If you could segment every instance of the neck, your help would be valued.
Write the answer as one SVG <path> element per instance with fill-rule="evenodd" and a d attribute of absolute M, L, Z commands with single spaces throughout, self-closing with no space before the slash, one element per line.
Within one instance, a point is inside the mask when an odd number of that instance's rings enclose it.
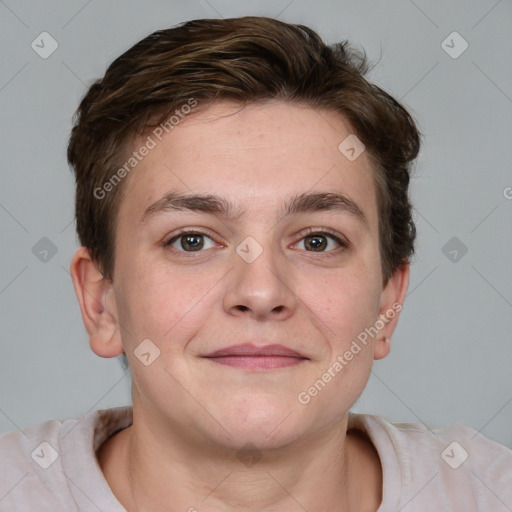
<path fill-rule="evenodd" d="M 246 452 L 231 450 L 206 442 L 198 444 L 196 439 L 191 442 L 171 429 L 165 430 L 165 436 L 155 431 L 156 422 L 146 419 L 147 415 L 137 415 L 134 409 L 133 425 L 109 439 L 100 449 L 98 456 L 104 474 L 118 500 L 130 512 L 142 510 L 163 511 L 191 511 L 206 509 L 212 512 L 230 512 L 242 509 L 261 512 L 271 511 L 292 512 L 300 510 L 371 510 L 376 511 L 381 501 L 382 477 L 378 456 L 373 447 L 363 435 L 346 432 L 346 418 L 307 440 L 298 440 L 278 449 L 262 452 L 250 449 Z"/>

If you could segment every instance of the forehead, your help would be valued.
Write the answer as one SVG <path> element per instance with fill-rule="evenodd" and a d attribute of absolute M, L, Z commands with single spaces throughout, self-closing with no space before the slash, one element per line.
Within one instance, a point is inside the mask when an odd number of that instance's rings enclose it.
<path fill-rule="evenodd" d="M 207 108 L 192 113 L 180 120 L 170 131 L 159 138 L 150 132 L 151 143 L 148 144 L 147 134 L 134 144 L 134 151 L 144 145 L 152 147 L 131 172 L 127 179 L 125 194 L 120 209 L 120 215 L 131 214 L 141 216 L 146 208 L 172 189 L 188 193 L 193 192 L 218 195 L 239 206 L 241 210 L 260 214 L 281 208 L 283 199 L 306 192 L 325 191 L 343 193 L 359 205 L 371 223 L 376 221 L 376 191 L 370 161 L 364 151 L 355 159 L 349 159 L 339 148 L 340 144 L 353 134 L 349 125 L 338 113 L 323 111 L 299 105 L 275 101 L 249 105 L 243 108 L 233 102 L 217 101 Z"/>

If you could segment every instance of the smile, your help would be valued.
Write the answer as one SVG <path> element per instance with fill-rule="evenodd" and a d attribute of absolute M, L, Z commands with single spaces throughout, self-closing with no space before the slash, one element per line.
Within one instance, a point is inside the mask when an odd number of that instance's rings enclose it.
<path fill-rule="evenodd" d="M 261 370 L 280 368 L 292 366 L 299 364 L 308 359 L 301 357 L 284 356 L 274 355 L 265 356 L 259 355 L 250 356 L 244 355 L 226 355 L 228 356 L 208 357 L 209 360 L 215 363 L 245 369 L 263 369 Z"/>
<path fill-rule="evenodd" d="M 265 370 L 288 367 L 297 365 L 309 359 L 297 351 L 279 344 L 262 344 L 265 340 L 253 340 L 253 342 L 239 344 L 217 350 L 206 355 L 204 357 L 215 363 L 238 368 L 257 370 Z"/>

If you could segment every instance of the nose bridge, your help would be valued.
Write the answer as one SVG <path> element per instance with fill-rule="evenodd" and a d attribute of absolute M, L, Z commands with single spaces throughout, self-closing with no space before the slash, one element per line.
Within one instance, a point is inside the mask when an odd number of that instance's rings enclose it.
<path fill-rule="evenodd" d="M 254 236 L 248 236 L 238 244 L 233 255 L 234 270 L 230 274 L 230 284 L 224 300 L 226 309 L 232 313 L 244 311 L 259 318 L 269 315 L 278 315 L 282 318 L 289 316 L 295 309 L 296 305 L 295 295 L 290 287 L 288 267 L 285 258 L 275 240 L 267 232 L 257 237 L 264 243 L 260 243 Z"/>

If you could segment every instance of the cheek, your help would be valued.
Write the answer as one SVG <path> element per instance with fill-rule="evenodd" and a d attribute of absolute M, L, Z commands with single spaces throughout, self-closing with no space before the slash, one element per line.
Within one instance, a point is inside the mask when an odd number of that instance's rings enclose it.
<path fill-rule="evenodd" d="M 184 345 L 193 335 L 193 331 L 201 322 L 209 310 L 208 300 L 210 296 L 208 292 L 218 279 L 212 271 L 203 275 L 194 270 L 175 269 L 165 264 L 134 265 L 118 278 L 122 284 L 119 291 L 121 308 L 117 308 L 121 325 L 126 326 L 127 336 L 123 332 L 123 341 L 133 346 L 147 338 L 151 339 L 162 351 L 182 351 Z"/>
<path fill-rule="evenodd" d="M 320 321 L 330 338 L 334 338 L 334 344 L 342 347 L 350 339 L 376 321 L 378 310 L 381 290 L 380 281 L 380 273 L 375 271 L 375 264 L 361 260 L 356 264 L 330 271 L 323 275 L 317 274 L 303 274 L 297 277 L 298 286 L 297 291 L 302 300 Z"/>
<path fill-rule="evenodd" d="M 373 338 L 365 331 L 375 323 L 378 303 L 378 295 L 373 284 L 363 279 L 349 279 L 349 276 L 340 274 L 336 277 L 324 282 L 323 294 L 316 292 L 306 296 L 304 301 L 310 308 L 317 321 L 317 329 L 321 330 L 328 345 L 328 351 L 312 376 L 302 383 L 302 393 L 298 399 L 301 404 L 311 403 L 325 419 L 334 421 L 340 413 L 350 409 L 363 391 L 369 379 L 373 362 Z M 326 417 L 324 411 L 330 411 Z"/>

